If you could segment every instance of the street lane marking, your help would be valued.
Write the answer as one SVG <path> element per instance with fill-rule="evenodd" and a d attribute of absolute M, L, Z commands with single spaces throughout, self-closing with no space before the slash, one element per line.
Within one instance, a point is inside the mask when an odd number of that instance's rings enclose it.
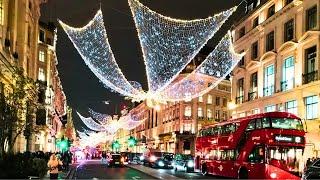
<path fill-rule="evenodd" d="M 138 176 L 134 176 L 133 178 L 132 176 L 132 179 L 137 180 L 137 179 L 141 179 L 142 178 Z"/>

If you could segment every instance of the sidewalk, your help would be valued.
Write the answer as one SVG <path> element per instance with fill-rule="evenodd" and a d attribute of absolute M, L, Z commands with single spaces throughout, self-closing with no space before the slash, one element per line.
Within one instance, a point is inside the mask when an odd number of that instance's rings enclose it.
<path fill-rule="evenodd" d="M 64 170 L 59 172 L 58 180 L 59 179 L 72 179 L 76 168 L 78 164 L 70 164 L 69 166 L 69 170 Z M 50 179 L 49 174 L 49 173 L 42 179 Z"/>
<path fill-rule="evenodd" d="M 141 165 L 127 164 L 126 166 L 133 169 L 140 171 L 153 177 L 159 179 L 181 179 L 177 177 L 166 173 L 164 172 L 162 172 L 157 169 L 155 169 Z"/>

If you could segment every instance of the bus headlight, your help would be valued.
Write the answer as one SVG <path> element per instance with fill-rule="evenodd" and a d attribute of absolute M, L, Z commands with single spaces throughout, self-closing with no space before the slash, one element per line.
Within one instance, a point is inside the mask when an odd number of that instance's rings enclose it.
<path fill-rule="evenodd" d="M 160 167 L 163 167 L 164 165 L 163 161 L 159 161 L 158 164 Z"/>
<path fill-rule="evenodd" d="M 188 161 L 187 163 L 187 167 L 192 168 L 190 167 L 194 167 L 194 162 L 192 161 Z"/>
<path fill-rule="evenodd" d="M 277 174 L 273 172 L 273 173 L 270 174 L 270 176 L 272 179 L 276 179 L 277 178 Z"/>

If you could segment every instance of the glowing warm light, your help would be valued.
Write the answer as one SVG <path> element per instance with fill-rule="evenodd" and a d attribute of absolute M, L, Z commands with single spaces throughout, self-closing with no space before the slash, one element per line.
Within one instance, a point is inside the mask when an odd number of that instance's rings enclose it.
<path fill-rule="evenodd" d="M 155 110 L 159 112 L 161 109 L 161 107 L 158 103 L 154 108 Z"/>
<path fill-rule="evenodd" d="M 236 104 L 233 102 L 229 102 L 228 105 L 227 105 L 229 110 L 232 110 L 236 108 Z"/>

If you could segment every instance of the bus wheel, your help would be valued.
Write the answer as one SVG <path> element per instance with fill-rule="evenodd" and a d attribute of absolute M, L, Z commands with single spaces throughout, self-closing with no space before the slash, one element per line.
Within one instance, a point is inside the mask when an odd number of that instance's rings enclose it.
<path fill-rule="evenodd" d="M 203 176 L 207 175 L 208 174 L 207 169 L 207 168 L 206 164 L 203 164 L 201 170 Z"/>
<path fill-rule="evenodd" d="M 241 168 L 239 172 L 238 177 L 240 179 L 248 179 L 248 173 L 247 169 L 243 168 Z"/>

